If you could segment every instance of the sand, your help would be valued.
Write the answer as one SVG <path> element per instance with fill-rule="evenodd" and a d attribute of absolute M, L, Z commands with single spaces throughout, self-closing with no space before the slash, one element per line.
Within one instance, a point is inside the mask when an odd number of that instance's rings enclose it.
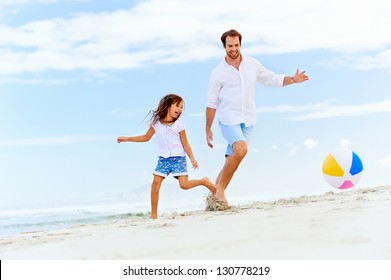
<path fill-rule="evenodd" d="M 250 205 L 233 205 L 230 210 L 218 212 L 196 211 L 166 214 L 155 220 L 137 217 L 121 220 L 107 224 L 88 224 L 62 230 L 25 233 L 0 239 L 0 260 L 85 260 L 168 260 L 172 259 L 191 260 L 312 260 L 391 260 L 391 185 L 367 188 L 355 188 L 341 192 L 331 192 L 317 196 L 305 196 L 268 202 L 256 202 Z"/>

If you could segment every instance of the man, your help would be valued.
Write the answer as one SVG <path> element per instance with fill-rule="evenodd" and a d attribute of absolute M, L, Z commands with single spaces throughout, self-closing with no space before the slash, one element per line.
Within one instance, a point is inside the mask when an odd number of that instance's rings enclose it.
<path fill-rule="evenodd" d="M 242 160 L 245 156 L 247 152 L 247 147 L 253 128 L 256 123 L 256 106 L 255 101 L 256 83 L 259 82 L 268 86 L 284 86 L 306 81 L 308 78 L 304 71 L 300 72 L 297 70 L 293 77 L 275 73 L 267 69 L 258 61 L 255 58 L 247 56 L 241 54 L 241 44 L 242 36 L 237 30 L 229 30 L 221 35 L 221 40 L 226 52 L 225 59 L 211 72 L 206 109 L 206 138 L 208 146 L 212 148 L 213 134 L 211 129 L 216 113 L 222 133 L 228 143 L 226 154 L 225 164 L 216 179 L 216 192 L 215 197 L 218 203 L 229 207 L 225 194 L 225 190 Z"/>

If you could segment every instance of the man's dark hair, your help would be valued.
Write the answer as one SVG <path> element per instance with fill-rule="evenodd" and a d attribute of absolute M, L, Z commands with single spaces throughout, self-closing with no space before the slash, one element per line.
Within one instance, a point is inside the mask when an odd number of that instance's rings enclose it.
<path fill-rule="evenodd" d="M 239 41 L 241 46 L 242 36 L 238 31 L 237 31 L 233 29 L 232 29 L 230 30 L 229 30 L 223 33 L 221 37 L 221 40 L 225 49 L 226 45 L 226 37 L 230 36 L 231 37 L 239 37 Z"/>

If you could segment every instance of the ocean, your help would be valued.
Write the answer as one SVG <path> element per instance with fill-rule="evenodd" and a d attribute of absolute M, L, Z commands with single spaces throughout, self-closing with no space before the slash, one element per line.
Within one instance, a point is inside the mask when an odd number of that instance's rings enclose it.
<path fill-rule="evenodd" d="M 132 217 L 149 218 L 150 209 L 149 192 L 142 193 L 136 192 L 136 195 L 121 195 L 116 198 L 98 199 L 96 201 L 74 202 L 62 203 L 57 205 L 53 203 L 49 206 L 39 205 L 35 206 L 0 209 L 0 238 L 29 232 L 65 229 L 70 227 L 85 224 L 92 224 L 107 223 L 122 219 L 126 219 Z M 159 215 L 170 212 L 178 212 L 196 210 L 200 210 L 204 208 L 204 199 L 206 193 L 194 191 L 190 193 L 181 191 L 177 189 L 176 191 L 167 191 L 161 192 L 158 211 Z"/>
<path fill-rule="evenodd" d="M 80 205 L 57 207 L 44 208 L 40 207 L 39 208 L 17 209 L 0 211 L 0 237 L 12 236 L 21 233 L 51 230 L 57 230 L 71 227 L 75 225 L 97 223 L 105 223 L 121 219 L 132 217 L 143 217 L 148 215 L 148 211 L 140 207 L 137 211 L 133 205 L 123 204 L 112 204 L 110 205 Z"/>

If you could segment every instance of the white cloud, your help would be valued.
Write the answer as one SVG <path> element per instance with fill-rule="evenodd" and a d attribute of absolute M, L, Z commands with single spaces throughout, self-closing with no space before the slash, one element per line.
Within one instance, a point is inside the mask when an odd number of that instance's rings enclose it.
<path fill-rule="evenodd" d="M 96 71 L 101 70 L 116 70 L 138 68 L 158 63 L 181 63 L 221 56 L 223 51 L 219 39 L 222 32 L 233 27 L 243 33 L 243 50 L 250 54 L 280 53 L 324 49 L 347 53 L 361 53 L 356 60 L 350 56 L 339 63 L 346 64 L 353 64 L 363 69 L 380 68 L 390 68 L 390 51 L 384 48 L 391 43 L 389 32 L 391 18 L 388 14 L 389 8 L 389 0 L 356 1 L 350 0 L 333 0 L 325 1 L 299 0 L 295 1 L 279 0 L 266 2 L 243 0 L 239 6 L 237 1 L 181 0 L 149 0 L 136 2 L 133 7 L 112 12 L 84 13 L 57 18 L 28 22 L 20 26 L 0 25 L 0 74 L 16 74 L 26 72 L 41 72 L 51 70 L 71 71 L 79 69 Z M 33 3 L 56 2 L 56 0 L 19 0 L 18 3 Z M 369 50 L 373 51 L 373 55 L 362 53 Z"/>
<path fill-rule="evenodd" d="M 74 80 L 64 79 L 53 79 L 47 80 L 49 79 L 25 78 L 20 78 L 4 77 L 0 77 L 0 84 L 14 83 L 32 85 L 45 85 L 49 86 L 62 85 L 67 84 L 73 81 Z"/>
<path fill-rule="evenodd" d="M 391 100 L 384 100 L 386 101 L 372 103 L 353 105 L 332 105 L 330 104 L 323 106 L 323 108 L 316 106 L 312 109 L 312 111 L 292 118 L 292 120 L 306 120 L 317 119 L 338 117 L 355 116 L 359 116 L 373 114 L 388 112 L 391 112 Z"/>
<path fill-rule="evenodd" d="M 305 147 L 309 150 L 311 150 L 315 148 L 319 145 L 319 142 L 313 139 L 309 138 L 307 139 L 305 139 L 304 142 Z"/>
<path fill-rule="evenodd" d="M 20 139 L 4 140 L 0 140 L 0 146 L 23 146 L 28 147 L 41 146 L 64 145 L 82 143 L 101 141 L 107 139 L 103 137 L 91 136 L 57 136 L 55 137 L 46 137 L 28 138 Z"/>
<path fill-rule="evenodd" d="M 350 140 L 348 139 L 341 139 L 339 145 L 340 147 L 345 148 L 352 148 L 352 144 Z"/>
<path fill-rule="evenodd" d="M 287 144 L 286 145 L 287 149 L 288 147 L 288 156 L 296 156 L 298 153 L 299 147 L 293 143 L 291 142 Z"/>
<path fill-rule="evenodd" d="M 298 154 L 297 150 L 292 148 L 292 149 L 288 151 L 288 155 L 291 156 L 296 156 Z"/>
<path fill-rule="evenodd" d="M 341 67 L 348 67 L 360 70 L 383 69 L 391 69 L 391 49 L 385 49 L 369 54 L 364 54 L 346 55 L 342 57 L 337 58 L 326 61 L 321 61 L 316 64 L 320 65 L 325 65 L 336 68 Z"/>
<path fill-rule="evenodd" d="M 382 168 L 391 168 L 391 154 L 389 155 L 388 155 L 385 157 L 379 160 L 379 163 Z"/>
<path fill-rule="evenodd" d="M 90 0 L 1 0 L 0 5 L 0 19 L 5 15 L 9 14 L 13 15 L 14 14 L 19 14 L 19 10 L 18 9 L 19 7 L 23 7 L 27 5 L 35 5 L 42 4 L 46 5 L 51 4 L 55 4 L 61 2 L 81 2 L 92 1 Z"/>
<path fill-rule="evenodd" d="M 289 120 L 296 121 L 301 121 L 317 119 L 333 118 L 337 117 L 360 116 L 365 115 L 382 113 L 391 112 L 391 100 L 383 100 L 385 101 L 371 103 L 354 105 L 334 105 L 335 101 L 333 100 L 324 102 L 305 105 L 280 105 L 272 107 L 261 107 L 257 108 L 257 113 L 291 113 L 296 114 Z"/>

